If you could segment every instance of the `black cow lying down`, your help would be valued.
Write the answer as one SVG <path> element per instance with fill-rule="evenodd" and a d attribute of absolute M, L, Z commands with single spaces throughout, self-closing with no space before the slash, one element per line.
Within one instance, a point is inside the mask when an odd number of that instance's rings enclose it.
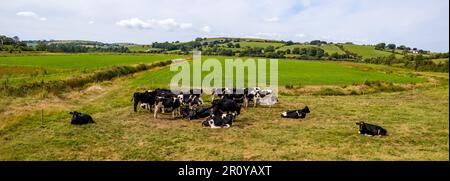
<path fill-rule="evenodd" d="M 366 123 L 362 121 L 358 122 L 355 124 L 359 125 L 359 134 L 361 134 L 373 136 L 386 136 L 387 134 L 387 130 L 379 126 Z"/>
<path fill-rule="evenodd" d="M 214 100 L 212 103 L 213 114 L 216 115 L 221 115 L 224 113 L 235 113 L 238 115 L 239 115 L 241 110 L 241 106 L 233 100 L 229 99 L 223 99 L 219 100 Z"/>
<path fill-rule="evenodd" d="M 235 114 L 224 114 L 220 115 L 214 115 L 206 119 L 202 124 L 204 127 L 217 128 L 227 128 L 231 127 L 236 117 Z"/>
<path fill-rule="evenodd" d="M 213 110 L 212 107 L 208 107 L 206 108 L 202 108 L 198 110 L 194 109 L 183 109 L 182 114 L 183 118 L 185 118 L 189 120 L 199 119 L 204 118 L 206 118 L 213 114 Z"/>
<path fill-rule="evenodd" d="M 91 116 L 86 114 L 80 113 L 76 111 L 72 112 L 69 113 L 73 116 L 72 117 L 71 124 L 80 125 L 91 123 L 95 123 Z"/>
<path fill-rule="evenodd" d="M 305 106 L 303 109 L 297 110 L 289 110 L 285 112 L 281 113 L 281 117 L 286 118 L 293 118 L 297 119 L 299 118 L 301 119 L 305 118 L 307 113 L 310 113 L 310 111 L 308 107 L 309 106 Z"/>

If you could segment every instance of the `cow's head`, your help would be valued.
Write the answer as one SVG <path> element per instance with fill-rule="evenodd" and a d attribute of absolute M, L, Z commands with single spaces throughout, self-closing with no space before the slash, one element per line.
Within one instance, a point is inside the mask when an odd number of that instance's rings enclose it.
<path fill-rule="evenodd" d="M 305 106 L 305 108 L 303 108 L 303 112 L 306 113 L 310 113 L 310 110 L 308 106 Z"/>
<path fill-rule="evenodd" d="M 211 125 L 214 125 L 214 120 L 210 117 L 208 118 L 204 121 L 202 122 L 202 126 L 205 127 L 211 127 Z"/>
<path fill-rule="evenodd" d="M 79 112 L 75 111 L 71 112 L 69 112 L 69 114 L 74 115 L 74 116 L 79 114 Z"/>

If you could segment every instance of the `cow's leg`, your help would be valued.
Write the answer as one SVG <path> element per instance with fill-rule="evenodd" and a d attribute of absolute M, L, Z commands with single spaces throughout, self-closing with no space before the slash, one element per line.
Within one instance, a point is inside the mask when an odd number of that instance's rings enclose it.
<path fill-rule="evenodd" d="M 244 107 L 247 108 L 248 106 L 248 99 L 246 98 L 244 98 Z"/>
<path fill-rule="evenodd" d="M 155 105 L 154 118 L 157 118 L 157 114 L 162 104 L 161 102 Z"/>
<path fill-rule="evenodd" d="M 138 102 L 135 98 L 134 103 L 134 112 L 137 112 L 137 106 L 139 102 L 139 100 Z"/>

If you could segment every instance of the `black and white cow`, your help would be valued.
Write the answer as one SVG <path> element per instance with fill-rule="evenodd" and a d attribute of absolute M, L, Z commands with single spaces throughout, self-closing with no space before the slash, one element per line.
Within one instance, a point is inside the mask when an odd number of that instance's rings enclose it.
<path fill-rule="evenodd" d="M 217 128 L 227 128 L 231 127 L 236 117 L 234 114 L 224 114 L 220 115 L 216 115 L 209 117 L 204 121 L 203 120 L 202 124 L 204 127 Z"/>
<path fill-rule="evenodd" d="M 241 106 L 233 100 L 229 99 L 222 99 L 220 100 L 216 100 L 212 102 L 212 107 L 214 116 L 215 115 L 221 115 L 224 113 L 236 113 L 236 115 L 239 115 L 241 110 Z"/>
<path fill-rule="evenodd" d="M 95 123 L 91 116 L 87 114 L 80 113 L 76 111 L 72 112 L 69 113 L 73 116 L 72 117 L 71 124 L 78 125 L 88 124 L 91 123 Z"/>
<path fill-rule="evenodd" d="M 183 118 L 187 118 L 188 120 L 192 120 L 197 119 L 206 118 L 212 115 L 213 114 L 213 110 L 212 107 L 208 107 L 206 108 L 202 108 L 198 110 L 194 109 L 183 109 Z"/>
<path fill-rule="evenodd" d="M 380 126 L 366 123 L 362 121 L 356 123 L 359 127 L 359 134 L 362 134 L 372 136 L 386 136 L 388 131 Z"/>
<path fill-rule="evenodd" d="M 286 118 L 302 119 L 305 118 L 307 113 L 310 113 L 309 107 L 307 106 L 306 105 L 303 109 L 297 110 L 289 110 L 285 112 L 281 113 L 281 117 Z"/>
<path fill-rule="evenodd" d="M 221 99 L 223 98 L 225 94 L 231 94 L 232 90 L 231 90 L 227 88 L 213 88 L 211 91 L 212 96 L 211 97 L 211 102 L 212 102 L 217 99 L 214 98 L 219 97 Z"/>
<path fill-rule="evenodd" d="M 165 113 L 165 109 L 171 109 L 172 113 L 172 118 L 174 118 L 178 116 L 181 116 L 181 105 L 182 105 L 181 101 L 178 97 L 173 95 L 171 96 L 165 95 L 167 96 L 157 97 L 155 103 L 154 118 L 157 118 L 157 115 L 160 110 L 161 110 L 162 113 Z"/>
<path fill-rule="evenodd" d="M 137 112 L 137 106 L 140 102 L 141 103 L 140 107 L 144 109 L 149 110 L 151 111 L 154 106 L 156 102 L 157 97 L 165 97 L 177 95 L 175 93 L 170 90 L 166 89 L 159 89 L 158 87 L 158 89 L 151 91 L 153 90 L 148 90 L 144 92 L 135 92 L 133 95 L 132 102 L 134 99 L 134 112 Z"/>

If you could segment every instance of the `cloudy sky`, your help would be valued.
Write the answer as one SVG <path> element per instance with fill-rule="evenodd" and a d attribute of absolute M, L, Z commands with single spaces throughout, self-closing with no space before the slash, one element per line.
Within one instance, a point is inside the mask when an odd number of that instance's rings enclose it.
<path fill-rule="evenodd" d="M 389 42 L 436 51 L 449 51 L 449 0 L 287 0 L 168 0 L 162 1 L 140 0 L 18 0 L 11 1 L 1 0 L 0 13 L 0 34 L 11 36 L 17 35 L 22 39 L 74 39 L 93 40 L 105 42 L 117 42 L 148 43 L 159 41 L 191 40 L 197 37 L 216 37 L 220 36 L 235 37 L 251 37 L 298 41 L 303 42 L 318 39 L 336 42 L 344 42 L 349 41 L 365 44 L 374 44 L 380 42 Z"/>

